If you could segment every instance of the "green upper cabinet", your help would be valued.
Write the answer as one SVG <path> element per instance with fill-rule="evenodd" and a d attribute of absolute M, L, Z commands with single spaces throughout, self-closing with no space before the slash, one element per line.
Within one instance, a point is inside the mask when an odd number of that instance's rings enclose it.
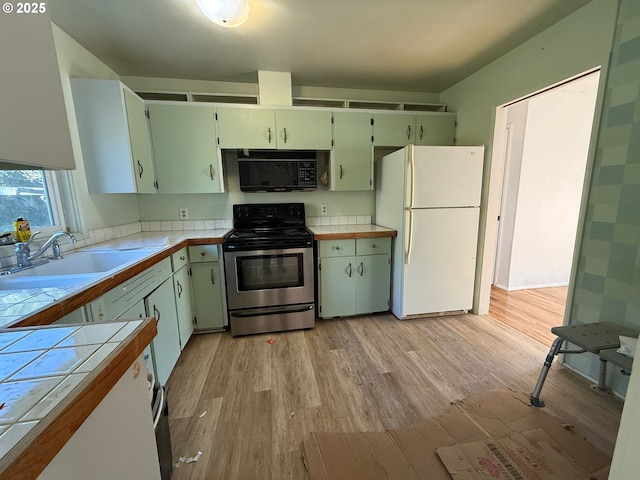
<path fill-rule="evenodd" d="M 148 108 L 151 135 L 159 193 L 219 193 L 224 191 L 221 157 L 217 146 L 215 130 L 215 107 L 197 104 L 150 104 Z"/>
<path fill-rule="evenodd" d="M 123 89 L 124 96 L 129 136 L 137 193 L 156 193 L 155 185 L 154 170 L 150 147 L 150 142 L 145 112 L 145 108 L 143 100 L 128 89 Z"/>
<path fill-rule="evenodd" d="M 274 110 L 269 108 L 265 109 L 236 107 L 217 107 L 217 113 L 218 141 L 220 148 L 246 149 L 276 149 L 276 131 Z"/>
<path fill-rule="evenodd" d="M 456 117 L 455 113 L 434 112 L 415 115 L 391 113 L 374 113 L 374 125 L 373 130 L 375 146 L 392 147 L 401 147 L 409 144 L 422 145 L 454 145 L 455 139 Z"/>
<path fill-rule="evenodd" d="M 289 109 L 284 109 L 236 107 L 217 107 L 217 116 L 218 141 L 220 148 L 247 149 L 288 149 L 327 150 L 331 149 L 331 113 L 327 111 L 320 111 Z"/>
<path fill-rule="evenodd" d="M 400 147 L 415 143 L 416 116 L 412 114 L 379 113 L 375 113 L 373 131 L 374 138 L 373 142 L 374 146 Z"/>
<path fill-rule="evenodd" d="M 333 117 L 333 146 L 330 159 L 330 189 L 336 191 L 372 190 L 373 186 L 373 173 L 372 114 L 360 112 L 334 112 Z"/>
<path fill-rule="evenodd" d="M 71 84 L 75 111 L 88 189 L 89 193 L 155 193 L 155 178 L 143 100 L 117 80 L 104 80 L 71 78 Z"/>
<path fill-rule="evenodd" d="M 277 146 L 280 149 L 331 150 L 332 131 L 331 126 L 331 112 L 319 110 L 304 110 L 283 109 L 276 110 Z"/>
<path fill-rule="evenodd" d="M 450 145 L 454 145 L 455 140 L 456 117 L 455 113 L 435 113 L 431 114 L 425 114 L 417 115 L 416 120 L 416 145 L 439 145 L 443 146 Z"/>

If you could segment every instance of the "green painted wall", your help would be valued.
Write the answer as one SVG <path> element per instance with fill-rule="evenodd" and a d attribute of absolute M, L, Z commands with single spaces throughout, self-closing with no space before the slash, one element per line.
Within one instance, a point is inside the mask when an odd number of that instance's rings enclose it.
<path fill-rule="evenodd" d="M 615 24 L 618 0 L 593 0 L 593 1 L 442 93 L 440 99 L 458 114 L 457 140 L 459 145 L 481 144 L 486 146 L 480 226 L 479 262 L 484 256 L 485 240 L 493 139 L 496 108 L 500 106 L 595 67 L 607 65 Z M 478 307 L 480 292 L 477 287 L 473 306 Z M 478 268 L 476 285 L 480 284 L 483 268 Z M 495 249 L 493 237 L 487 248 Z M 486 268 L 493 268 L 491 262 Z"/>

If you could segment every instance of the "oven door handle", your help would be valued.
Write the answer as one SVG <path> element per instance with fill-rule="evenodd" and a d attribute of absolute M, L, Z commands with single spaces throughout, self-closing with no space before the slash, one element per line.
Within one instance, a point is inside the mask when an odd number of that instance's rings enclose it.
<path fill-rule="evenodd" d="M 249 312 L 230 312 L 231 317 L 243 318 L 247 318 L 252 317 L 273 315 L 305 312 L 313 309 L 313 305 L 306 305 L 301 307 L 296 307 L 289 309 L 280 309 L 268 311 L 260 310 L 253 310 Z"/>

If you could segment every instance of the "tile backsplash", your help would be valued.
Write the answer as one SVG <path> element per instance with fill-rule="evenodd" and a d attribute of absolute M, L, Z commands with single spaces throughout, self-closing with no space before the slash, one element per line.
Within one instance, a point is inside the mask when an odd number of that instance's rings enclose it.
<path fill-rule="evenodd" d="M 232 219 L 215 219 L 211 220 L 159 221 L 140 221 L 121 225 L 90 230 L 86 236 L 75 244 L 61 243 L 62 252 L 67 252 L 130 235 L 142 232 L 183 231 L 196 230 L 215 230 L 232 228 Z M 355 224 L 370 224 L 372 220 L 371 215 L 354 215 L 352 216 L 328 216 L 306 217 L 306 226 L 340 225 Z M 15 264 L 15 256 L 12 246 L 2 246 L 0 250 L 0 266 L 7 267 Z M 39 242 L 34 242 L 37 247 Z"/>

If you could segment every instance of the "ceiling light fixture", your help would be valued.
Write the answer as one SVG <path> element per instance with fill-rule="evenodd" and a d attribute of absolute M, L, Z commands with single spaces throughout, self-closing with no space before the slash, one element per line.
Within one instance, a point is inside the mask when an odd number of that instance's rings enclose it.
<path fill-rule="evenodd" d="M 236 27 L 242 25 L 248 18 L 250 9 L 248 4 L 248 0 L 196 0 L 197 4 L 203 12 L 210 20 L 219 25 L 225 27 Z"/>

